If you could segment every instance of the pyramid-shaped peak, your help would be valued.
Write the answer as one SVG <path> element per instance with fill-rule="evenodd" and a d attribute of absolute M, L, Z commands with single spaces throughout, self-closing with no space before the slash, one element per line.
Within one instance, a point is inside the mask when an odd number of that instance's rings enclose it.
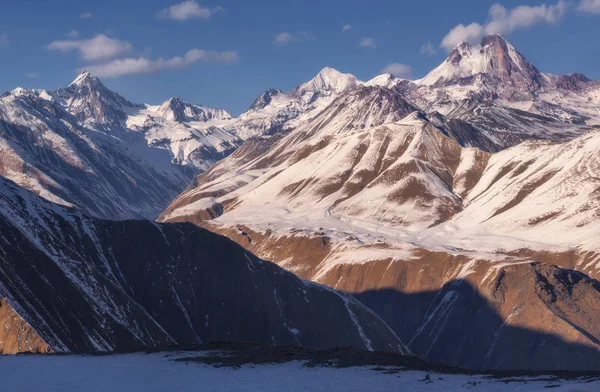
<path fill-rule="evenodd" d="M 186 102 L 185 102 L 178 97 L 174 96 L 162 103 L 161 106 L 165 105 L 166 106 L 179 105 L 186 104 Z"/>
<path fill-rule="evenodd" d="M 311 80 L 301 85 L 295 90 L 291 94 L 299 96 L 307 92 L 320 93 L 327 95 L 333 92 L 339 93 L 357 85 L 359 82 L 357 78 L 351 74 L 343 73 L 330 67 L 325 67 Z"/>
<path fill-rule="evenodd" d="M 419 84 L 432 85 L 445 85 L 465 83 L 464 79 L 482 75 L 487 78 L 493 78 L 500 81 L 502 85 L 517 87 L 523 90 L 531 91 L 538 88 L 541 78 L 541 73 L 500 34 L 484 35 L 479 45 L 472 45 L 466 42 L 460 44 L 452 50 L 448 57 L 442 64 L 432 71 L 424 78 L 418 81 Z"/>
<path fill-rule="evenodd" d="M 320 75 L 327 76 L 325 75 L 332 76 L 336 76 L 343 75 L 343 73 L 331 67 L 328 67 L 326 66 L 317 74 Z"/>
<path fill-rule="evenodd" d="M 320 79 L 328 82 L 335 83 L 342 81 L 343 82 L 350 80 L 357 80 L 353 75 L 341 72 L 333 68 L 329 67 L 324 67 L 312 80 Z"/>
<path fill-rule="evenodd" d="M 74 86 L 79 86 L 95 84 L 101 84 L 99 79 L 93 75 L 89 72 L 84 70 L 84 71 L 79 74 L 75 80 L 69 84 L 69 87 Z"/>

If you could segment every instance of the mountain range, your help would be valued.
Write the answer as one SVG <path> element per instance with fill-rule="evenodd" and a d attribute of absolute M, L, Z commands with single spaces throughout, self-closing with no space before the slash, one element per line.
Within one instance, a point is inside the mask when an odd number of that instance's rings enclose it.
<path fill-rule="evenodd" d="M 600 185 L 596 177 L 600 131 L 598 115 L 600 84 L 579 75 L 555 76 L 540 72 L 501 36 L 488 36 L 478 45 L 460 44 L 439 67 L 421 80 L 407 81 L 386 74 L 364 83 L 338 73 L 339 81 L 326 83 L 345 87 L 322 109 L 277 136 L 251 141 L 203 173 L 159 217 L 160 222 L 192 222 L 228 236 L 252 251 L 301 276 L 355 294 L 387 321 L 415 354 L 429 361 L 477 369 L 510 369 L 526 367 L 565 369 L 597 368 L 598 363 L 571 346 L 590 348 L 597 355 L 600 332 L 595 325 L 599 322 L 598 260 L 599 207 L 596 195 Z M 326 68 L 316 80 L 332 80 L 332 70 Z"/>
<path fill-rule="evenodd" d="M 385 73 L 365 82 L 329 67 L 288 93 L 272 88 L 265 91 L 237 118 L 224 111 L 171 98 L 159 105 L 135 104 L 106 88 L 99 79 L 85 71 L 67 87 L 53 91 L 16 89 L 0 97 L 0 163 L 3 236 L 0 251 L 3 266 L 0 281 L 7 316 L 18 326 L 4 347 L 29 347 L 33 350 L 75 351 L 127 349 L 222 339 L 328 347 L 339 345 L 412 353 L 428 361 L 477 370 L 600 370 L 600 282 L 599 205 L 600 83 L 579 74 L 557 76 L 541 72 L 500 35 L 490 35 L 478 45 L 459 44 L 442 64 L 420 80 L 401 79 Z M 220 313 L 217 327 L 206 321 Z M 77 292 L 78 304 L 66 303 Z M 161 223 L 122 219 L 156 219 Z"/>

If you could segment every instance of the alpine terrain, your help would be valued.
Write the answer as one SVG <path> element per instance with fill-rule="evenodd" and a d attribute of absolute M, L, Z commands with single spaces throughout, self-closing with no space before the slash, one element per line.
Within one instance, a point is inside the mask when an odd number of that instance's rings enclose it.
<path fill-rule="evenodd" d="M 541 72 L 500 35 L 488 35 L 477 45 L 459 44 L 445 61 L 422 79 L 411 81 L 384 74 L 366 82 L 328 68 L 287 94 L 269 89 L 233 124 L 256 136 L 202 174 L 162 212 L 159 222 L 191 222 L 227 236 L 264 259 L 271 260 L 302 277 L 352 294 L 377 313 L 420 359 L 476 370 L 546 369 L 563 370 L 599 370 L 600 330 L 600 266 L 598 180 L 600 137 L 600 83 L 579 75 L 553 75 Z"/>
<path fill-rule="evenodd" d="M 500 35 L 487 35 L 479 45 L 461 44 L 451 51 L 445 61 L 420 80 L 407 80 L 384 73 L 366 82 L 328 67 L 290 91 L 268 88 L 240 116 L 173 97 L 157 105 L 133 103 L 110 89 L 89 72 L 82 72 L 69 86 L 51 91 L 18 88 L 0 96 L 0 318 L 0 352 L 80 353 L 162 349 L 220 342 L 250 342 L 266 347 L 299 346 L 321 349 L 340 347 L 417 356 L 409 361 L 481 371 L 600 371 L 600 334 L 600 178 L 600 83 L 581 75 L 550 75 L 539 70 Z"/>

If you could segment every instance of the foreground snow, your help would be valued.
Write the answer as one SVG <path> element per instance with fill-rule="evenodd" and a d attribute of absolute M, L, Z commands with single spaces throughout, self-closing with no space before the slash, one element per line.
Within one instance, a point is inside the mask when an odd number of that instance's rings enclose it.
<path fill-rule="evenodd" d="M 552 376 L 532 378 L 522 377 L 498 379 L 480 375 L 441 374 L 418 371 L 402 371 L 388 373 L 367 368 L 327 368 L 323 367 L 309 368 L 298 362 L 268 365 L 244 366 L 235 369 L 222 367 L 218 368 L 196 363 L 176 362 L 175 359 L 199 355 L 197 353 L 157 353 L 153 354 L 132 354 L 97 356 L 5 356 L 0 358 L 0 375 L 5 390 L 16 391 L 197 391 L 364 391 L 458 391 L 462 390 L 483 391 L 543 391 L 547 390 L 588 392 L 600 390 L 600 379 L 557 380 Z M 428 374 L 431 381 L 425 381 Z"/>

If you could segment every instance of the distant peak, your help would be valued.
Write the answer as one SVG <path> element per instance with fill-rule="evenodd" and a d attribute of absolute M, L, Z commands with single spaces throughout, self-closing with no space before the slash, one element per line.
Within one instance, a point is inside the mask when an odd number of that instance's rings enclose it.
<path fill-rule="evenodd" d="M 481 42 L 482 46 L 490 42 L 496 41 L 507 42 L 509 42 L 500 34 L 488 34 L 483 37 Z"/>
<path fill-rule="evenodd" d="M 95 83 L 99 83 L 99 79 L 91 74 L 90 72 L 84 70 L 84 71 L 80 73 L 77 77 L 69 86 L 69 87 L 74 86 L 79 86 L 91 84 Z"/>
<path fill-rule="evenodd" d="M 364 83 L 365 86 L 374 86 L 391 87 L 396 84 L 400 81 L 405 79 L 397 78 L 393 74 L 389 73 L 385 73 L 375 77 Z"/>
<path fill-rule="evenodd" d="M 190 105 L 183 101 L 178 97 L 173 96 L 165 101 L 160 105 L 160 109 L 163 111 L 170 111 L 177 112 L 185 110 L 185 109 L 188 105 Z"/>
<path fill-rule="evenodd" d="M 543 82 L 542 74 L 532 65 L 526 59 L 521 53 L 502 36 L 498 34 L 492 34 L 483 36 L 479 45 L 474 45 L 464 42 L 459 45 L 451 52 L 446 60 L 422 79 L 419 80 L 419 84 L 439 86 L 457 84 L 477 84 L 476 77 L 488 79 L 488 89 L 493 82 L 497 91 L 506 92 L 506 96 L 512 96 L 530 97 L 533 92 L 538 90 Z"/>
<path fill-rule="evenodd" d="M 509 47 L 514 49 L 513 45 L 508 42 L 502 35 L 498 34 L 490 34 L 492 35 L 487 35 L 483 37 L 481 41 L 481 45 L 482 47 L 498 45 L 504 49 L 509 48 Z"/>
<path fill-rule="evenodd" d="M 299 96 L 306 92 L 316 92 L 328 94 L 332 92 L 341 92 L 358 84 L 358 80 L 353 75 L 340 72 L 330 67 L 325 67 L 312 79 L 298 87 L 292 94 L 298 96 Z"/>
<path fill-rule="evenodd" d="M 174 96 L 170 98 L 164 103 L 171 104 L 176 104 L 183 103 L 183 101 L 178 97 Z"/>
<path fill-rule="evenodd" d="M 333 68 L 329 67 L 325 67 L 317 74 L 320 75 L 341 75 L 343 74 L 339 71 Z"/>
<path fill-rule="evenodd" d="M 263 108 L 269 105 L 273 98 L 283 93 L 280 89 L 270 88 L 262 93 L 253 103 L 248 110 L 258 110 Z"/>
<path fill-rule="evenodd" d="M 17 87 L 11 91 L 11 94 L 15 96 L 20 96 L 26 94 L 28 90 L 25 89 L 21 87 Z"/>

